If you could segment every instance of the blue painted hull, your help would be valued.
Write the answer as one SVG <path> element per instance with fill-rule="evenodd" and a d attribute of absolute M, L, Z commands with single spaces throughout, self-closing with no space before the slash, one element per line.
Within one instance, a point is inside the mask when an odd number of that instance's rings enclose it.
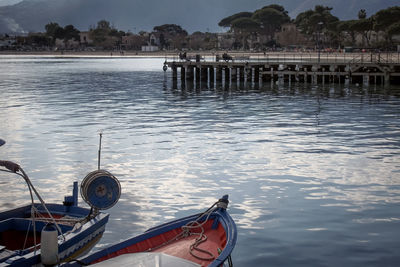
<path fill-rule="evenodd" d="M 23 248 L 17 237 L 20 234 L 25 236 L 29 228 L 29 235 L 32 236 L 32 220 L 30 219 L 31 205 L 5 211 L 0 213 L 0 240 L 2 246 L 0 252 L 0 267 L 7 266 L 32 266 L 41 262 L 39 246 L 34 252 L 34 246 Z M 80 225 L 60 222 L 60 227 L 64 235 L 64 239 L 59 238 L 58 243 L 59 258 L 61 262 L 71 259 L 88 252 L 100 239 L 105 229 L 105 226 L 108 221 L 109 215 L 104 213 L 100 213 Z M 60 218 L 63 217 L 71 221 L 75 218 L 84 218 L 89 215 L 90 209 L 73 206 L 67 206 L 60 204 L 47 204 L 46 206 L 53 216 Z M 40 232 L 47 223 L 46 219 L 41 220 L 37 219 L 35 223 L 37 231 L 38 239 L 40 239 Z M 14 240 L 7 240 L 6 235 L 12 235 Z M 36 204 L 36 207 L 40 213 L 40 204 Z"/>

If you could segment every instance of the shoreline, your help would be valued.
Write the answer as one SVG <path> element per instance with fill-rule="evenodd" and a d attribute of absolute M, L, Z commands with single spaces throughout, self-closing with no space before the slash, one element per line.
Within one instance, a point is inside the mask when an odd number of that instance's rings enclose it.
<path fill-rule="evenodd" d="M 378 57 L 387 62 L 400 64 L 400 52 L 394 52 L 375 53 L 367 52 L 322 52 L 318 53 L 318 51 L 270 51 L 266 52 L 246 51 L 224 51 L 226 50 L 214 51 L 184 51 L 187 53 L 187 57 L 194 59 L 196 55 L 200 55 L 204 59 L 209 60 L 217 55 L 222 56 L 222 54 L 226 53 L 235 58 L 245 60 L 250 58 L 254 60 L 281 60 L 314 60 L 318 58 L 329 60 L 350 60 L 355 59 L 367 62 L 374 59 L 374 62 Z M 0 52 L 0 57 L 37 57 L 60 58 L 140 58 L 161 58 L 167 61 L 180 61 L 179 54 L 183 51 L 157 51 L 153 52 L 131 51 L 51 51 L 23 51 L 5 50 Z"/>
<path fill-rule="evenodd" d="M 97 51 L 93 52 L 89 51 L 13 51 L 9 50 L 7 51 L 0 51 L 0 56 L 32 56 L 55 57 L 109 57 L 107 58 L 116 57 L 155 57 L 155 58 L 176 56 L 180 53 L 151 52 L 126 52 L 122 53 L 114 51 Z"/>
<path fill-rule="evenodd" d="M 117 51 L 25 51 L 3 50 L 5 51 L 0 51 L 0 55 L 23 56 L 62 56 L 66 57 L 71 56 L 94 57 L 100 57 L 98 56 L 107 57 L 177 57 L 182 51 L 157 51 L 153 52 L 133 51 L 125 51 L 121 52 Z M 185 51 L 187 54 L 187 56 L 194 56 L 198 54 L 202 56 L 210 56 L 221 55 L 225 53 L 236 56 L 253 56 L 276 55 L 313 55 L 318 53 L 318 51 L 270 51 L 266 52 L 252 51 L 231 51 L 221 50 L 217 51 L 210 50 L 206 51 Z M 329 53 L 321 51 L 321 54 L 327 55 L 332 54 L 345 54 L 340 52 Z M 344 53 L 353 55 L 358 54 L 363 54 L 361 53 Z"/>

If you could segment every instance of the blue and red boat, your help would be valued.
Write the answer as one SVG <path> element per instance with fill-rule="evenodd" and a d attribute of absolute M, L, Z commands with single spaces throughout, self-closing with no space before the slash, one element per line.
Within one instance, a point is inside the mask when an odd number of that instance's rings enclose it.
<path fill-rule="evenodd" d="M 209 266 L 214 267 L 221 266 L 225 261 L 232 265 L 231 254 L 235 246 L 237 238 L 237 234 L 236 225 L 227 210 L 228 200 L 228 196 L 224 196 L 211 206 L 208 210 L 203 213 L 190 216 L 160 225 L 150 229 L 143 233 L 79 259 L 74 260 L 62 266 L 85 266 L 89 265 L 100 266 L 172 266 L 176 267 L 183 266 Z"/>

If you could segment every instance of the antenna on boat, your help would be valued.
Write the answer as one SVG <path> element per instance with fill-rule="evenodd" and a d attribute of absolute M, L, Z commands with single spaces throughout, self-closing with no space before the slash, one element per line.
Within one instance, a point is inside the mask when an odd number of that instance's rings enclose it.
<path fill-rule="evenodd" d="M 120 197 L 121 191 L 121 187 L 119 182 L 117 178 L 109 172 L 103 169 L 100 169 L 101 157 L 102 135 L 104 134 L 100 131 L 99 136 L 98 163 L 98 170 L 93 171 L 86 175 L 86 177 L 82 180 L 80 189 L 81 195 L 83 200 L 91 207 L 95 214 L 100 210 L 104 210 L 110 208 L 117 203 Z M 89 215 L 93 213 L 91 211 Z"/>
<path fill-rule="evenodd" d="M 101 150 L 102 134 L 104 133 L 100 132 L 99 135 L 99 143 L 98 158 L 98 170 L 100 170 L 100 164 L 101 154 Z"/>

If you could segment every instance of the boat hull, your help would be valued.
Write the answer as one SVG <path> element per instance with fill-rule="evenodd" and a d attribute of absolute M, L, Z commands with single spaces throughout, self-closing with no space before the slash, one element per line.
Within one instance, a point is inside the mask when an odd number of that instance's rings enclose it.
<path fill-rule="evenodd" d="M 108 221 L 109 215 L 105 213 L 100 213 L 81 224 L 77 223 L 70 223 L 76 218 L 84 218 L 89 214 L 90 210 L 85 208 L 74 206 L 67 206 L 60 204 L 48 204 L 46 205 L 53 217 L 57 220 L 64 237 L 58 239 L 58 257 L 61 262 L 70 260 L 90 251 L 90 250 L 100 239 L 105 230 L 105 226 Z M 1 246 L 0 257 L 0 267 L 7 266 L 32 266 L 40 263 L 40 245 L 37 246 L 35 251 L 33 236 L 33 231 L 32 220 L 30 217 L 31 204 L 20 208 L 5 211 L 0 213 L 0 242 Z M 36 237 L 36 243 L 40 244 L 40 234 L 43 227 L 49 222 L 43 212 L 43 217 L 35 219 Z M 21 243 L 16 237 L 20 235 L 22 237 L 26 236 L 27 229 L 29 233 L 28 244 L 24 247 L 24 242 Z M 40 211 L 40 205 L 37 203 L 36 208 Z M 68 218 L 63 220 L 62 218 Z"/>
<path fill-rule="evenodd" d="M 119 256 L 123 254 L 126 261 L 126 254 L 151 253 L 157 253 L 177 258 L 196 264 L 193 266 L 220 266 L 230 255 L 235 245 L 237 237 L 236 225 L 228 213 L 225 209 L 216 209 L 207 219 L 202 226 L 202 230 L 194 228 L 188 236 L 182 235 L 182 227 L 197 219 L 199 214 L 194 215 L 174 221 L 149 229 L 144 233 L 87 256 L 79 259 L 79 262 L 71 263 L 65 266 L 78 266 L 95 264 L 100 262 L 110 266 L 120 266 Z M 206 240 L 193 247 L 193 244 L 202 232 L 206 236 Z"/>

